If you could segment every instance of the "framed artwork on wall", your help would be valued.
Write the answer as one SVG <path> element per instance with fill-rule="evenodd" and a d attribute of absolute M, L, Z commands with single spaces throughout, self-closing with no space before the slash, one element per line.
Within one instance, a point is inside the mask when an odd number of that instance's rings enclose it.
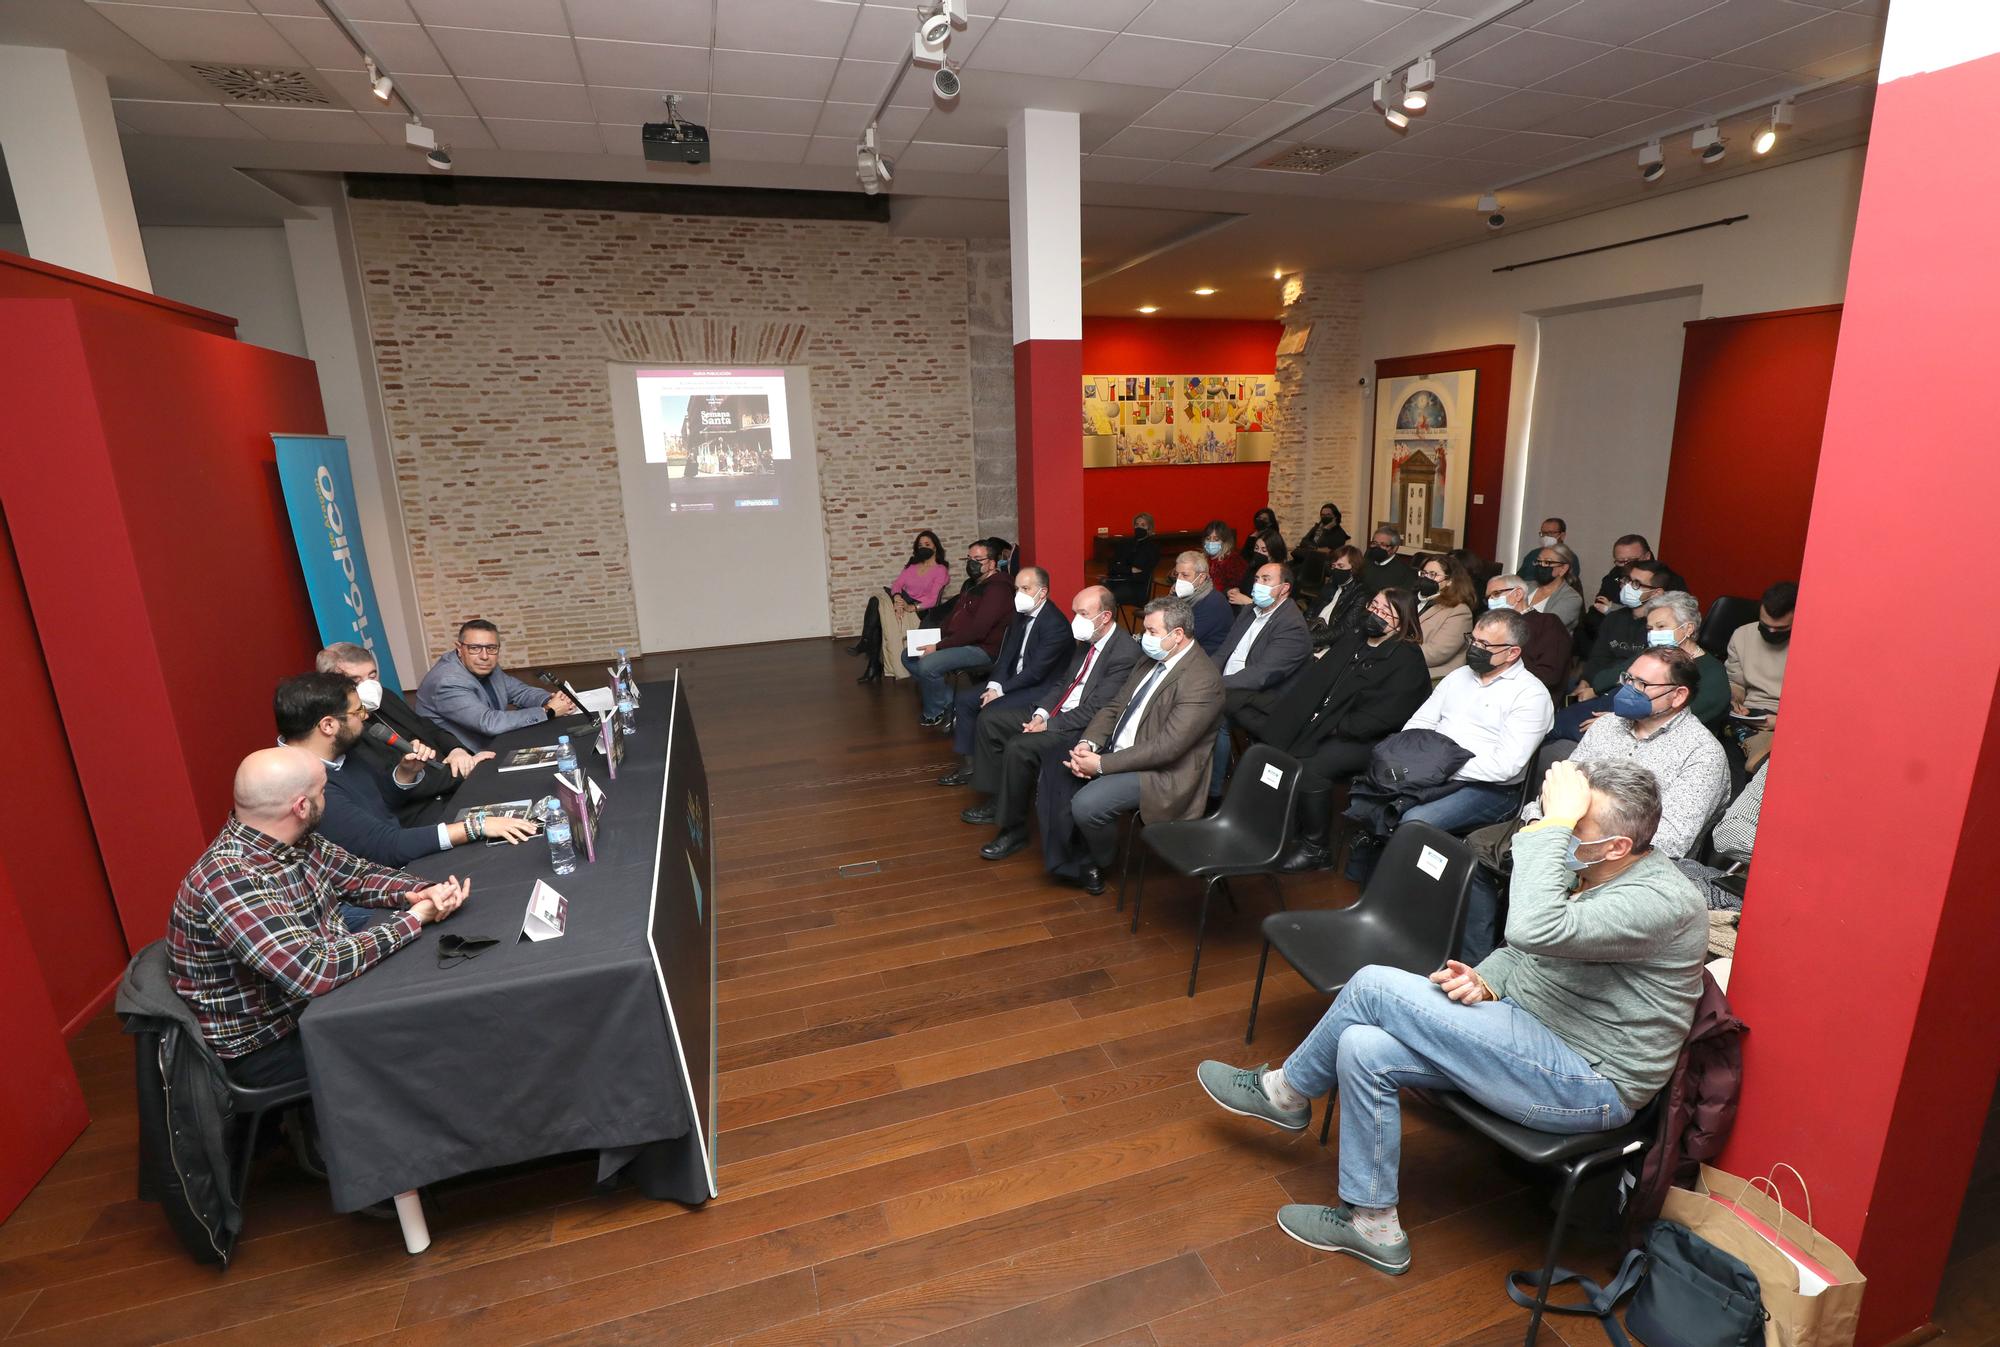
<path fill-rule="evenodd" d="M 1085 376 L 1082 385 L 1083 464 L 1086 468 L 1264 462 L 1270 459 L 1270 425 L 1275 399 L 1275 381 L 1272 375 L 1231 374 L 1105 375 Z"/>
<path fill-rule="evenodd" d="M 1471 481 L 1471 452 L 1478 370 L 1460 369 L 1440 373 L 1394 376 L 1378 380 L 1373 461 L 1371 527 L 1392 526 L 1403 535 L 1405 550 L 1439 552 L 1463 546 Z"/>

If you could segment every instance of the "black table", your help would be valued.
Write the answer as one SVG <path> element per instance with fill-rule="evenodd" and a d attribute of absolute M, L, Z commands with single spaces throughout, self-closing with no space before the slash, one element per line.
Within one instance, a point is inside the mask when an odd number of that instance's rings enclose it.
<path fill-rule="evenodd" d="M 425 858 L 407 868 L 422 877 L 470 876 L 472 892 L 460 911 L 360 977 L 310 1004 L 300 1023 L 335 1209 L 350 1211 L 451 1176 L 577 1150 L 600 1150 L 600 1179 L 622 1169 L 650 1195 L 698 1204 L 709 1196 L 699 1141 L 691 1132 L 688 1090 L 646 935 L 661 821 L 672 685 L 648 685 L 615 783 L 592 750 L 579 753 L 586 771 L 607 790 L 593 865 L 580 857 L 576 873 L 556 877 L 542 837 L 515 846 L 474 844 Z M 447 803 L 450 815 L 469 805 L 541 797 L 554 789 L 548 769 L 501 773 L 495 766 L 516 746 L 552 743 L 574 719 L 508 733 Z M 530 893 L 537 878 L 549 881 L 569 902 L 566 935 L 536 943 L 519 936 Z M 447 932 L 502 941 L 473 959 L 439 967 L 437 941 Z"/>

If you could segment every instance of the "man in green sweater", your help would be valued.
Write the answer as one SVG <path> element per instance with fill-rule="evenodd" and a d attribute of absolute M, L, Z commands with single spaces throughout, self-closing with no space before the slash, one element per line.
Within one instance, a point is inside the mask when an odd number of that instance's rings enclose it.
<path fill-rule="evenodd" d="M 1286 1205 L 1277 1214 L 1281 1230 L 1310 1247 L 1353 1255 L 1392 1275 L 1408 1270 L 1411 1249 L 1397 1217 L 1401 1087 L 1462 1091 L 1501 1116 L 1541 1131 L 1573 1133 L 1622 1127 L 1666 1084 L 1684 1042 L 1701 990 L 1708 922 L 1702 896 L 1651 843 L 1660 815 L 1660 789 L 1650 770 L 1629 761 L 1552 765 L 1541 789 L 1542 819 L 1515 835 L 1507 944 L 1473 968 L 1454 960 L 1430 976 L 1376 965 L 1358 971 L 1302 1045 L 1276 1070 L 1203 1062 L 1196 1073 L 1204 1089 L 1226 1110 L 1297 1132 L 1309 1126 L 1311 1099 L 1338 1086 L 1341 1104 L 1338 1206 Z"/>

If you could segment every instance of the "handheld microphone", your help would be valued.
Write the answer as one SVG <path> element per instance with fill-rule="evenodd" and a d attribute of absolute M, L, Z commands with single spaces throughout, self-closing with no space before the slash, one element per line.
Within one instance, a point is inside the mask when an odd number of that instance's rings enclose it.
<path fill-rule="evenodd" d="M 377 720 L 369 720 L 364 729 L 364 735 L 400 754 L 407 754 L 412 751 L 410 743 L 386 725 Z M 449 770 L 444 763 L 436 759 L 422 760 L 422 765 L 428 769 Z"/>

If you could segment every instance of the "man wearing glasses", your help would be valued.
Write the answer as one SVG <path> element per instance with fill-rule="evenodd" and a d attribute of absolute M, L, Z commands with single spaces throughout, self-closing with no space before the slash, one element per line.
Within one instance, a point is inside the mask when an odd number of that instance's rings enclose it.
<path fill-rule="evenodd" d="M 1593 722 L 1568 760 L 1581 766 L 1610 761 L 1630 762 L 1648 769 L 1659 784 L 1660 814 L 1652 845 L 1671 861 L 1688 855 L 1727 801 L 1730 774 L 1720 743 L 1689 709 L 1701 676 L 1694 659 L 1678 647 L 1654 648 L 1635 658 L 1608 699 L 1608 711 Z M 1515 819 L 1477 830 L 1467 838 L 1475 858 L 1461 958 L 1475 964 L 1501 943 L 1500 878 L 1511 870 L 1511 840 L 1524 825 L 1542 818 L 1541 805 L 1531 801 Z"/>
<path fill-rule="evenodd" d="M 475 753 L 485 750 L 498 734 L 574 713 L 578 710 L 566 694 L 532 687 L 499 669 L 501 645 L 497 626 L 480 618 L 462 623 L 454 650 L 443 656 L 426 674 L 416 694 L 417 708 L 425 715 L 446 725 Z"/>

